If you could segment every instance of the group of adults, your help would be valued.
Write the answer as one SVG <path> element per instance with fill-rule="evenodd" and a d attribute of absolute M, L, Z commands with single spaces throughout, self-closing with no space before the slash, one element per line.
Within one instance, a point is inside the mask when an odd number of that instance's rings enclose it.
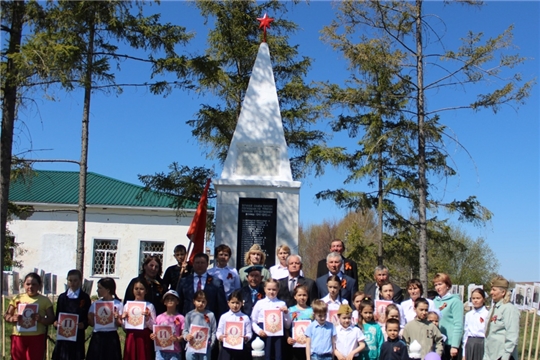
<path fill-rule="evenodd" d="M 138 279 L 145 279 L 149 290 L 145 299 L 154 305 L 158 314 L 165 311 L 162 301 L 162 295 L 169 289 L 176 289 L 180 296 L 179 311 L 184 314 L 194 309 L 193 296 L 197 290 L 203 290 L 207 297 L 207 308 L 215 314 L 218 321 L 220 316 L 228 311 L 226 297 L 240 287 L 244 301 L 242 311 L 250 317 L 254 304 L 264 297 L 263 282 L 271 277 L 279 281 L 278 298 L 286 303 L 288 307 L 297 305 L 292 293 L 297 286 L 304 285 L 308 290 L 308 305 L 314 300 L 324 298 L 328 293 L 326 284 L 329 276 L 339 276 L 342 285 L 340 296 L 352 304 L 353 296 L 358 290 L 358 268 L 354 261 L 343 256 L 345 245 L 339 238 L 331 242 L 328 255 L 317 264 L 317 279 L 304 278 L 301 255 L 291 254 L 290 248 L 284 245 L 277 248 L 279 263 L 268 270 L 265 266 L 265 254 L 258 244 L 253 245 L 245 255 L 245 266 L 238 270 L 228 265 L 232 250 L 226 245 L 217 246 L 215 254 L 215 266 L 208 271 L 209 259 L 206 254 L 196 254 L 192 266 L 186 267 L 184 259 L 186 255 L 184 246 L 175 247 L 175 257 L 178 262 L 178 269 L 170 268 L 176 275 L 166 281 L 161 278 L 162 266 L 160 259 L 156 256 L 147 257 L 143 263 L 141 274 L 130 282 L 124 300 L 133 300 L 132 284 Z M 517 348 L 519 329 L 519 312 L 509 301 L 509 282 L 500 276 L 492 280 L 490 293 L 493 303 L 487 321 L 485 332 L 485 350 L 484 360 L 517 360 Z M 463 333 L 464 307 L 458 295 L 451 293 L 452 283 L 448 275 L 441 273 L 434 278 L 433 284 L 438 296 L 428 301 L 430 310 L 440 314 L 440 330 L 447 337 L 443 360 L 460 359 L 462 353 L 461 346 Z M 404 301 L 403 291 L 397 284 L 393 284 L 393 302 L 401 305 L 407 321 L 414 319 L 414 302 L 423 295 L 423 286 L 417 278 L 407 282 L 408 300 Z M 366 284 L 364 288 L 364 294 L 374 300 L 382 299 L 380 291 L 382 284 L 390 283 L 388 267 L 376 266 L 374 273 L 374 281 Z"/>

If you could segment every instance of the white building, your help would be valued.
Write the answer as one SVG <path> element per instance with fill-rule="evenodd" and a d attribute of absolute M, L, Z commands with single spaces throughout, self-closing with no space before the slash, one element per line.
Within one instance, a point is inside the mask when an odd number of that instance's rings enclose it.
<path fill-rule="evenodd" d="M 101 277 L 109 276 L 115 279 L 117 284 L 117 294 L 122 298 L 129 281 L 140 273 L 142 261 L 146 255 L 153 254 L 161 256 L 163 260 L 163 271 L 169 266 L 176 263 L 173 257 L 173 249 L 179 243 L 187 247 L 189 241 L 186 234 L 198 204 L 194 202 L 187 202 L 184 210 L 178 211 L 171 207 L 174 200 L 172 196 L 151 192 L 144 192 L 142 187 L 94 173 L 88 173 L 87 184 L 87 203 L 84 266 L 84 278 L 94 281 L 93 290 Z M 25 254 L 15 257 L 23 263 L 23 269 L 15 269 L 22 279 L 26 273 L 39 269 L 58 276 L 58 294 L 64 291 L 65 278 L 69 270 L 75 268 L 76 256 L 78 190 L 79 182 L 79 173 L 66 171 L 39 171 L 31 178 L 12 182 L 10 189 L 10 200 L 19 205 L 31 205 L 35 211 L 22 219 L 16 218 L 7 225 Z"/>

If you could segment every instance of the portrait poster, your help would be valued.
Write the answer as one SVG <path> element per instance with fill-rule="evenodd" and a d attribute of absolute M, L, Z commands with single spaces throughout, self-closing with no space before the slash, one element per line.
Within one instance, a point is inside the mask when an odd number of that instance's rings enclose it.
<path fill-rule="evenodd" d="M 307 320 L 303 320 L 299 321 L 294 321 L 293 323 L 292 332 L 293 338 L 296 342 L 294 343 L 293 347 L 298 348 L 305 348 L 306 346 L 307 340 L 305 334 L 305 332 L 311 321 Z"/>
<path fill-rule="evenodd" d="M 464 302 L 464 287 L 465 289 L 464 285 L 459 285 L 458 288 L 459 295 L 462 303 Z"/>
<path fill-rule="evenodd" d="M 223 343 L 223 347 L 224 347 L 236 350 L 242 350 L 244 342 L 244 321 L 225 321 L 225 329 L 224 333 L 225 337 Z"/>
<path fill-rule="evenodd" d="M 19 303 L 17 307 L 17 314 L 21 315 L 22 319 L 18 321 L 16 327 L 18 332 L 28 332 L 37 331 L 37 321 L 31 316 L 38 313 L 39 308 L 38 304 L 23 304 Z"/>
<path fill-rule="evenodd" d="M 525 286 L 520 284 L 516 284 L 513 294 L 513 301 L 514 305 L 518 307 L 519 309 L 523 309 L 524 308 L 525 300 Z"/>
<path fill-rule="evenodd" d="M 540 315 L 540 283 L 534 283 L 533 302 L 533 308 L 538 310 L 538 315 Z"/>
<path fill-rule="evenodd" d="M 483 289 L 483 285 L 477 285 L 473 283 L 474 284 L 469 284 L 467 288 L 467 299 L 469 307 L 472 307 L 472 299 L 471 301 L 473 291 L 478 288 Z"/>
<path fill-rule="evenodd" d="M 124 311 L 127 315 L 127 317 L 125 320 L 125 329 L 131 329 L 144 330 L 144 313 L 146 309 L 146 303 L 142 301 L 127 301 Z"/>
<path fill-rule="evenodd" d="M 393 304 L 393 301 L 389 300 L 376 300 L 375 303 L 375 310 L 376 320 L 381 324 L 385 324 L 386 322 L 386 307 L 391 304 Z"/>
<path fill-rule="evenodd" d="M 327 316 L 327 321 L 331 322 L 335 326 L 339 325 L 339 319 L 338 315 L 339 305 L 337 307 L 333 308 L 329 306 Z"/>
<path fill-rule="evenodd" d="M 153 325 L 153 333 L 155 334 L 155 338 L 154 342 L 155 346 L 155 350 L 174 350 L 174 341 L 175 339 L 174 334 L 174 330 L 172 325 Z"/>
<path fill-rule="evenodd" d="M 114 315 L 114 301 L 96 301 L 95 304 L 94 323 L 94 327 L 96 331 L 109 330 L 116 330 Z"/>
<path fill-rule="evenodd" d="M 60 312 L 58 317 L 57 340 L 71 341 L 75 342 L 77 339 L 78 324 L 78 320 L 79 316 L 77 314 L 65 313 Z"/>
<path fill-rule="evenodd" d="M 525 310 L 529 310 L 533 308 L 533 304 L 532 306 L 533 300 L 532 302 L 533 298 L 534 285 L 530 284 L 526 284 L 525 287 L 524 307 Z"/>
<path fill-rule="evenodd" d="M 264 318 L 263 329 L 266 334 L 270 337 L 275 336 L 284 336 L 283 322 L 283 318 L 282 313 L 280 309 L 270 309 L 268 310 L 264 310 Z"/>
<path fill-rule="evenodd" d="M 52 292 L 52 274 L 50 273 L 46 273 L 44 279 L 43 277 L 44 287 L 43 294 L 46 295 L 51 294 Z"/>
<path fill-rule="evenodd" d="M 188 343 L 188 348 L 191 352 L 198 353 L 206 354 L 207 350 L 209 335 L 209 328 L 204 326 L 198 326 L 191 324 L 189 333 L 193 336 L 193 341 Z"/>

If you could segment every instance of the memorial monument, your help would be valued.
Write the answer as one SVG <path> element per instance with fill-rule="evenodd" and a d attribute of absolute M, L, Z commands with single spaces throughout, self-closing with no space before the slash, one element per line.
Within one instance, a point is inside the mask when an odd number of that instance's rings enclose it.
<path fill-rule="evenodd" d="M 254 243 L 259 244 L 267 256 L 266 264 L 268 268 L 276 262 L 276 244 L 287 244 L 293 252 L 297 252 L 298 244 L 299 206 L 299 193 L 301 182 L 293 181 L 291 170 L 271 61 L 269 48 L 266 42 L 262 42 L 260 46 L 235 130 L 220 178 L 214 179 L 213 183 L 217 194 L 215 245 L 226 244 L 231 247 L 233 264 L 238 268 L 244 266 L 244 255 Z"/>

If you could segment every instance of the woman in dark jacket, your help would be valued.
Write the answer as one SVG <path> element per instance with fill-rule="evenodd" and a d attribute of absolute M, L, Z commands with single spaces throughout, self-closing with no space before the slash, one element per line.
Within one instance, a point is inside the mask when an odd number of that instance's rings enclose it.
<path fill-rule="evenodd" d="M 134 301 L 133 287 L 134 283 L 139 280 L 143 280 L 147 285 L 148 290 L 145 296 L 145 300 L 152 303 L 156 310 L 156 315 L 163 313 L 166 309 L 162 300 L 163 295 L 166 291 L 163 280 L 161 277 L 162 271 L 162 267 L 161 260 L 156 255 L 146 257 L 143 263 L 141 273 L 138 277 L 132 279 L 127 287 L 124 299 L 124 304 L 128 301 Z"/>

